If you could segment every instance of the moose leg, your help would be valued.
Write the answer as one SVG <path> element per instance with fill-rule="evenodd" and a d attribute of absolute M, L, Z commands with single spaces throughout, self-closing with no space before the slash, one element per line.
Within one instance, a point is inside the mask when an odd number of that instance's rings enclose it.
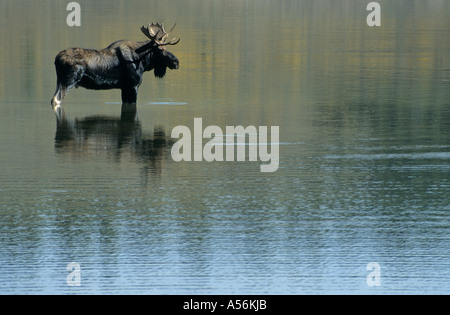
<path fill-rule="evenodd" d="M 56 107 L 60 105 L 63 98 L 65 97 L 66 93 L 66 88 L 62 86 L 58 79 L 57 86 L 57 87 L 54 95 L 51 101 L 52 108 L 55 110 Z"/>
<path fill-rule="evenodd" d="M 134 87 L 123 87 L 121 91 L 122 100 L 123 104 L 136 104 L 137 100 L 137 96 L 138 88 L 137 86 L 132 86 Z"/>
<path fill-rule="evenodd" d="M 59 106 L 69 90 L 78 84 L 81 80 L 84 74 L 84 69 L 82 66 L 70 67 L 63 67 L 56 64 L 57 80 L 57 87 L 54 95 L 51 101 L 52 106 L 54 110 Z"/>

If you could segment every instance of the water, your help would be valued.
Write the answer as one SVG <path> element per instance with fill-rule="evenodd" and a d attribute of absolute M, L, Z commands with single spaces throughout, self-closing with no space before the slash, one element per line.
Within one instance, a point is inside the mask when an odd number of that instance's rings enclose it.
<path fill-rule="evenodd" d="M 450 179 L 450 26 L 448 1 L 379 1 L 382 8 L 382 28 L 367 27 L 365 1 L 168 1 L 80 1 L 82 27 L 67 27 L 65 3 L 53 1 L 8 1 L 1 4 L 0 17 L 0 170 L 0 294 L 118 294 L 125 293 L 150 294 L 446 294 L 450 293 Z M 91 91 L 80 89 L 70 91 L 63 103 L 65 117 L 58 125 L 49 104 L 57 82 L 52 60 L 57 53 L 68 47 L 101 48 L 120 38 L 143 40 L 139 26 L 155 21 L 178 24 L 173 33 L 182 42 L 168 49 L 180 59 L 180 70 L 169 71 L 162 81 L 147 73 L 138 95 L 137 118 L 121 116 L 120 91 Z M 171 130 L 180 124 L 192 127 L 195 116 L 203 119 L 204 126 L 280 126 L 280 166 L 275 173 L 260 173 L 260 162 L 174 162 L 171 156 Z M 81 269 L 81 287 L 67 286 L 68 263 L 77 262 Z M 372 262 L 379 263 L 381 286 L 369 286 L 367 265 Z"/>

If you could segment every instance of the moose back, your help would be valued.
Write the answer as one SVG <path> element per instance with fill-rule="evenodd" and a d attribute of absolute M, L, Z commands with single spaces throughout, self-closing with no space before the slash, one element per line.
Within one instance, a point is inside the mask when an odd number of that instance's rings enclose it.
<path fill-rule="evenodd" d="M 146 26 L 142 26 L 141 30 L 150 40 L 137 42 L 125 40 L 119 40 L 100 50 L 77 48 L 70 48 L 59 53 L 55 59 L 55 65 L 57 77 L 57 84 L 56 91 L 51 101 L 52 106 L 55 111 L 71 88 L 80 86 L 89 89 L 99 90 L 112 89 L 121 89 L 122 103 L 127 104 L 136 104 L 138 89 L 142 82 L 143 72 L 154 70 L 155 77 L 163 78 L 166 73 L 166 69 L 179 69 L 179 59 L 166 49 L 168 45 L 176 45 L 180 40 L 168 40 L 168 36 L 175 26 L 167 33 L 161 23 L 153 23 Z"/>

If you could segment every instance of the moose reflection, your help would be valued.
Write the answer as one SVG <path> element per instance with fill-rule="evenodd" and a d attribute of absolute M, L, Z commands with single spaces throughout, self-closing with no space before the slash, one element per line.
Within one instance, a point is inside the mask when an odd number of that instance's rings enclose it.
<path fill-rule="evenodd" d="M 146 181 L 149 175 L 159 175 L 161 170 L 161 165 L 166 159 L 166 154 L 170 154 L 170 147 L 174 142 L 167 138 L 165 130 L 161 127 L 156 127 L 151 135 L 143 133 L 141 124 L 137 117 L 136 111 L 136 107 L 132 105 L 122 105 L 122 112 L 120 117 L 96 116 L 91 116 L 80 119 L 71 119 L 67 117 L 63 109 L 59 108 L 57 115 L 57 125 L 55 139 L 55 149 L 57 153 L 76 158 L 84 158 L 92 155 L 107 154 L 106 159 L 119 164 L 123 159 L 124 155 L 128 162 L 130 158 L 142 166 L 142 173 Z"/>
<path fill-rule="evenodd" d="M 173 29 L 168 32 L 164 30 L 163 24 L 153 23 L 147 27 L 141 26 L 141 30 L 150 40 L 140 42 L 124 40 L 119 40 L 100 50 L 77 48 L 70 48 L 59 53 L 55 59 L 55 65 L 57 77 L 57 88 L 51 103 L 54 110 L 56 111 L 69 90 L 74 87 L 83 87 L 87 89 L 101 90 L 112 89 L 121 89 L 122 103 L 136 104 L 138 89 L 142 81 L 144 72 L 154 70 L 154 75 L 160 78 L 164 77 L 167 69 L 179 69 L 179 60 L 166 49 L 167 45 L 176 45 L 180 40 L 168 40 L 168 36 Z"/>

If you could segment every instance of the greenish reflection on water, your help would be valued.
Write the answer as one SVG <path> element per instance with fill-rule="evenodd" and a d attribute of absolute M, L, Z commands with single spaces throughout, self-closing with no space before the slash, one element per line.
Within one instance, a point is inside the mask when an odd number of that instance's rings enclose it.
<path fill-rule="evenodd" d="M 0 74 L 0 293 L 108 293 L 193 294 L 402 293 L 449 293 L 450 117 L 449 87 L 450 73 L 449 1 L 382 1 L 382 28 L 369 28 L 365 1 L 180 1 L 81 1 L 82 27 L 67 27 L 65 3 L 46 0 L 37 2 L 19 0 L 0 4 L 0 42 Z M 52 59 L 60 50 L 70 47 L 102 48 L 120 38 L 143 40 L 139 26 L 156 20 L 178 24 L 173 34 L 181 38 L 180 44 L 169 48 L 180 60 L 180 70 L 169 71 L 162 81 L 147 73 L 138 95 L 137 119 L 121 118 L 120 91 L 71 90 L 63 104 L 67 119 L 58 126 L 49 104 L 56 82 Z M 276 173 L 260 173 L 257 162 L 206 162 L 174 163 L 170 153 L 170 131 L 177 125 L 192 126 L 194 117 L 201 117 L 205 125 L 280 126 L 280 167 Z M 66 265 L 75 260 L 82 268 L 81 287 L 68 287 Z M 381 287 L 369 287 L 366 282 L 369 262 L 381 264 Z"/>

